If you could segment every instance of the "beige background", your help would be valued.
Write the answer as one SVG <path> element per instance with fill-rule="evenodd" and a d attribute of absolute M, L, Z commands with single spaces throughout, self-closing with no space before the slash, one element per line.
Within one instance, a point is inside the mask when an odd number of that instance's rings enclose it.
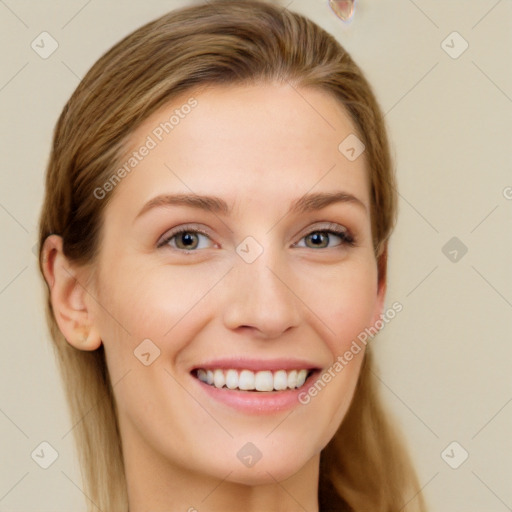
<path fill-rule="evenodd" d="M 391 246 L 388 305 L 399 300 L 405 308 L 375 341 L 383 396 L 403 429 L 432 512 L 498 512 L 512 510 L 512 381 L 509 369 L 512 361 L 512 187 L 511 144 L 512 96 L 512 3 L 508 0 L 359 0 L 352 23 L 346 26 L 331 13 L 326 0 L 284 0 L 290 9 L 305 13 L 336 36 L 366 72 L 386 113 L 396 156 L 400 195 L 400 218 Z M 0 105 L 1 117 L 0 227 L 1 231 L 0 308 L 2 331 L 0 367 L 0 511 L 84 511 L 84 498 L 72 440 L 71 425 L 44 322 L 41 290 L 33 248 L 37 237 L 37 220 L 43 192 L 43 174 L 49 151 L 52 130 L 62 107 L 86 71 L 101 54 L 130 31 L 186 1 L 146 0 L 129 4 L 120 1 L 88 0 L 48 1 L 0 0 Z M 57 450 L 59 457 L 46 471 L 37 465 L 30 454 L 44 440 Z M 29 45 L 44 30 L 58 40 L 59 48 L 44 60 Z M 441 250 L 453 236 L 467 247 L 467 253 L 454 262 L 452 248 Z M 440 455 L 453 440 L 460 444 L 444 456 L 455 466 L 465 449 L 470 457 L 457 469 L 452 469 Z M 450 34 L 456 30 L 470 46 L 457 58 L 450 57 L 443 46 L 453 54 L 463 49 L 463 40 Z"/>

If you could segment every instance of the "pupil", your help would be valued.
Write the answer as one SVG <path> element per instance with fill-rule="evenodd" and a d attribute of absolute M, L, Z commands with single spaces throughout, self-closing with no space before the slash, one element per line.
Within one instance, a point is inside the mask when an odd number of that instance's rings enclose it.
<path fill-rule="evenodd" d="M 311 239 L 314 245 L 322 245 L 323 241 L 322 240 L 325 235 L 322 233 L 317 233 L 312 235 L 311 234 Z"/>
<path fill-rule="evenodd" d="M 184 244 L 185 245 L 193 245 L 194 242 L 192 237 L 190 233 L 186 233 L 182 235 L 182 241 Z"/>

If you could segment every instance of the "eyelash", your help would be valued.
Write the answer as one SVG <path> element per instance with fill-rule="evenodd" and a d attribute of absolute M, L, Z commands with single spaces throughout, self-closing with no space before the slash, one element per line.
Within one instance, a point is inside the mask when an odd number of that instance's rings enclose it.
<path fill-rule="evenodd" d="M 339 227 L 335 224 L 330 223 L 324 228 L 315 229 L 303 235 L 302 239 L 315 233 L 325 233 L 332 234 L 339 237 L 341 239 L 341 243 L 334 247 L 319 248 L 322 249 L 333 249 L 345 246 L 354 247 L 356 244 L 356 239 L 344 228 Z M 184 233 L 198 233 L 205 236 L 211 240 L 209 234 L 205 231 L 199 228 L 185 225 L 173 231 L 157 244 L 157 248 L 162 248 L 169 245 L 169 242 L 174 238 Z M 189 254 L 194 252 L 198 252 L 198 249 L 188 250 L 171 247 L 171 249 L 184 253 Z"/>

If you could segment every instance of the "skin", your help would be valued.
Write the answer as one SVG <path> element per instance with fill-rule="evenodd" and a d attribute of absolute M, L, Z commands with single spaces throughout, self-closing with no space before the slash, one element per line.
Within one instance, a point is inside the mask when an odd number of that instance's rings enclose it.
<path fill-rule="evenodd" d="M 301 357 L 327 370 L 364 328 L 373 325 L 382 312 L 386 283 L 379 282 L 371 238 L 370 197 L 364 154 L 351 163 L 337 149 L 341 141 L 356 130 L 341 104 L 325 92 L 286 85 L 264 84 L 248 86 L 216 86 L 177 98 L 140 124 L 131 137 L 132 150 L 141 146 L 156 126 L 193 95 L 199 103 L 117 186 L 105 211 L 100 254 L 92 266 L 76 267 L 63 256 L 61 238 L 53 234 L 44 244 L 45 272 L 57 321 L 68 342 L 82 350 L 94 350 L 103 342 L 117 402 L 131 512 L 240 510 L 241 502 L 245 511 L 318 511 L 319 454 L 342 422 L 353 396 L 364 352 L 360 352 L 309 404 L 270 414 L 245 414 L 210 399 L 196 384 L 188 369 L 206 360 L 235 355 L 263 359 Z M 220 195 L 232 208 L 230 215 L 197 210 L 185 205 L 157 207 L 135 219 L 145 203 L 161 193 Z M 362 202 L 337 202 L 318 211 L 287 215 L 291 203 L 306 193 L 340 191 L 352 194 Z M 185 254 L 179 239 L 157 249 L 157 244 L 170 229 L 188 223 L 206 229 L 209 235 L 192 238 L 193 254 Z M 318 248 L 307 234 L 325 232 L 327 222 L 346 228 L 357 240 L 352 248 L 335 235 L 327 234 Z M 249 235 L 263 247 L 263 253 L 250 265 L 234 249 Z M 160 356 L 147 367 L 134 356 L 134 350 L 147 337 L 160 349 Z M 248 469 L 237 457 L 238 450 L 251 441 L 263 455 L 256 465 Z"/>

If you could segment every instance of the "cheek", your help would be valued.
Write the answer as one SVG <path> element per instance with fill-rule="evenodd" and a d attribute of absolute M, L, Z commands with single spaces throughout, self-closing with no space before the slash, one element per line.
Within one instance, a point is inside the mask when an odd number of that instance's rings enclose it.
<path fill-rule="evenodd" d="M 355 282 L 354 286 L 346 287 L 340 291 L 338 301 L 332 305 L 333 315 L 335 318 L 333 329 L 337 336 L 337 353 L 347 350 L 347 346 L 367 327 L 371 324 L 375 313 L 376 302 L 377 286 L 367 282 L 361 282 L 359 287 Z"/>
<path fill-rule="evenodd" d="M 183 348 L 183 344 L 189 338 L 191 326 L 196 329 L 202 325 L 202 301 L 224 272 L 220 270 L 215 272 L 199 271 L 192 265 L 173 268 L 149 265 L 145 266 L 139 261 L 132 261 L 125 256 L 120 264 L 99 272 L 101 287 L 98 293 L 98 305 L 96 309 L 97 324 L 107 352 L 116 353 L 116 365 L 120 360 L 130 364 L 134 356 L 133 351 L 146 339 L 152 340 L 160 349 L 165 350 L 170 359 Z"/>
<path fill-rule="evenodd" d="M 366 350 L 366 344 L 360 341 L 360 335 L 372 325 L 377 301 L 377 291 L 376 274 L 369 265 L 364 272 L 356 271 L 341 273 L 338 279 L 331 281 L 333 286 L 329 289 L 329 293 L 310 295 L 323 322 L 323 341 L 328 347 L 331 358 L 331 363 L 318 378 L 314 387 L 303 393 L 300 398 L 305 407 L 305 423 L 314 419 L 315 425 L 310 427 L 319 431 L 317 450 L 322 450 L 338 429 L 349 408 L 352 401 Z"/>
<path fill-rule="evenodd" d="M 307 298 L 307 305 L 315 312 L 322 324 L 322 337 L 329 346 L 330 351 L 334 357 L 344 352 L 364 329 L 372 324 L 377 305 L 377 274 L 375 261 L 369 256 L 358 260 L 354 259 L 345 265 L 341 265 L 327 275 L 312 275 L 310 272 L 308 280 L 303 282 L 302 295 Z"/>
<path fill-rule="evenodd" d="M 312 304 L 320 319 L 318 323 L 322 338 L 330 353 L 331 363 L 317 381 L 316 389 L 302 395 L 302 401 L 308 411 L 307 416 L 318 420 L 324 426 L 320 449 L 332 437 L 342 421 L 350 405 L 358 379 L 366 348 L 366 344 L 360 341 L 360 335 L 372 325 L 377 305 L 377 272 L 375 260 L 369 255 L 358 260 L 355 259 L 331 273 L 324 287 L 318 287 L 308 294 L 308 304 Z"/>

